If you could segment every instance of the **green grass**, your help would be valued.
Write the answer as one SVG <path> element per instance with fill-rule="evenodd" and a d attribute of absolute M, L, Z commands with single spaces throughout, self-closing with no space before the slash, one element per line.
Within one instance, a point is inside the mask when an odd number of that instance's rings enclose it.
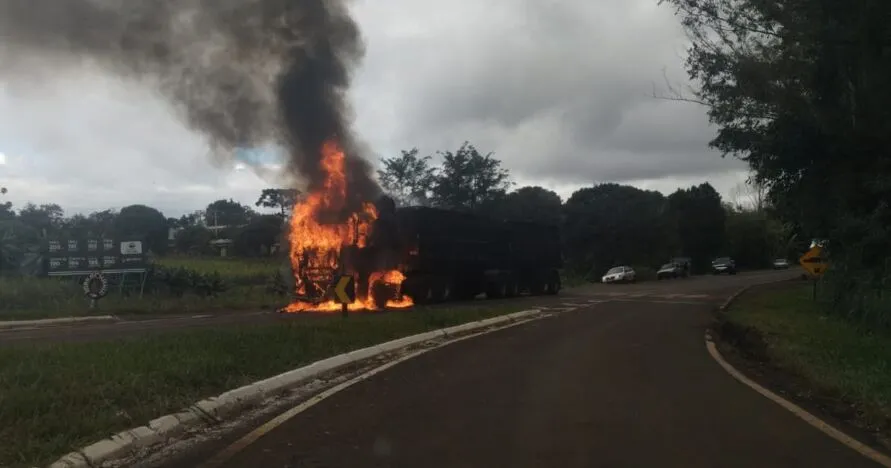
<path fill-rule="evenodd" d="M 138 286 L 128 297 L 112 287 L 107 296 L 99 301 L 99 308 L 90 309 L 88 300 L 84 297 L 81 285 L 70 278 L 0 277 L 0 320 L 35 319 L 69 316 L 80 316 L 109 314 L 126 315 L 184 313 L 264 309 L 282 307 L 287 300 L 267 292 L 266 287 L 272 274 L 284 267 L 281 259 L 249 259 L 210 257 L 173 257 L 159 258 L 156 263 L 164 267 L 177 268 L 182 267 L 201 273 L 218 273 L 230 288 L 216 297 L 206 298 L 188 294 L 183 297 L 146 293 L 142 298 L 138 298 Z"/>
<path fill-rule="evenodd" d="M 726 312 L 726 319 L 732 323 L 759 331 L 765 341 L 767 354 L 771 362 L 804 378 L 817 390 L 840 396 L 842 400 L 853 403 L 864 410 L 869 420 L 883 420 L 891 416 L 891 335 L 884 333 L 865 333 L 854 324 L 833 315 L 825 315 L 812 299 L 811 286 L 797 285 L 777 289 L 755 290 L 745 295 Z"/>
<path fill-rule="evenodd" d="M 100 300 L 97 308 L 91 309 L 80 284 L 70 279 L 18 277 L 0 277 L 0 320 L 35 319 L 69 316 L 81 316 L 111 314 L 124 315 L 185 313 L 230 310 L 256 310 L 280 307 L 286 303 L 285 298 L 267 292 L 265 285 L 237 285 L 215 297 L 206 298 L 193 295 L 180 297 L 147 294 L 139 299 L 137 290 L 129 296 L 120 294 L 117 289 L 110 289 L 108 295 Z"/>
<path fill-rule="evenodd" d="M 177 268 L 182 267 L 202 273 L 211 273 L 215 272 L 221 275 L 223 279 L 229 282 L 243 284 L 261 284 L 271 275 L 281 268 L 286 267 L 285 259 L 258 259 L 211 257 L 168 256 L 156 259 L 156 263 L 164 267 Z"/>
<path fill-rule="evenodd" d="M 130 427 L 141 425 L 158 416 L 180 410 L 196 401 L 329 356 L 404 336 L 513 312 L 520 309 L 520 304 L 512 306 L 468 306 L 460 308 L 378 314 L 354 315 L 345 320 L 337 316 L 292 321 L 282 324 L 183 331 L 148 338 L 110 342 L 77 343 L 0 348 L 0 466 L 20 466 L 43 465 L 72 450 Z"/>

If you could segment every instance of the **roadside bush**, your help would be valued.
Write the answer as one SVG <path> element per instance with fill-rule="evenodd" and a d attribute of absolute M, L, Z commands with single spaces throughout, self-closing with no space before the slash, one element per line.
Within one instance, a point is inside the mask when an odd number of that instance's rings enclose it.
<path fill-rule="evenodd" d="M 176 297 L 181 297 L 189 293 L 204 297 L 214 297 L 228 290 L 229 286 L 222 278 L 218 272 L 203 273 L 183 267 L 171 268 L 157 265 L 153 265 L 148 271 L 147 288 L 154 292 L 165 292 Z"/>

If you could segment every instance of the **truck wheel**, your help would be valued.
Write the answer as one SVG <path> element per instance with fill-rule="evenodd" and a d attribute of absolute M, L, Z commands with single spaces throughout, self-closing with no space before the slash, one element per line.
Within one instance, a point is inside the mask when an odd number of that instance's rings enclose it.
<path fill-rule="evenodd" d="M 519 285 L 517 281 L 513 279 L 509 279 L 507 283 L 506 290 L 506 297 L 515 297 L 519 295 Z"/>
<path fill-rule="evenodd" d="M 433 298 L 433 290 L 429 281 L 425 279 L 423 279 L 414 283 L 409 294 L 416 304 L 428 304 L 432 302 Z"/>
<path fill-rule="evenodd" d="M 541 279 L 533 279 L 530 284 L 529 289 L 530 295 L 536 296 L 541 295 L 545 292 L 546 286 L 546 282 Z"/>
<path fill-rule="evenodd" d="M 545 293 L 548 295 L 557 295 L 561 287 L 560 277 L 558 272 L 551 272 L 548 276 L 548 280 L 545 286 Z"/>
<path fill-rule="evenodd" d="M 505 297 L 507 290 L 507 284 L 505 281 L 498 280 L 488 283 L 486 293 L 487 299 L 497 299 Z"/>
<path fill-rule="evenodd" d="M 452 300 L 453 292 L 453 288 L 450 282 L 446 279 L 437 280 L 437 284 L 433 292 L 433 296 L 432 298 L 434 302 L 444 302 Z"/>
<path fill-rule="evenodd" d="M 381 281 L 376 281 L 372 288 L 372 300 L 376 308 L 379 310 L 385 309 L 387 303 L 390 299 L 394 299 L 396 294 L 396 288 L 388 284 Z"/>

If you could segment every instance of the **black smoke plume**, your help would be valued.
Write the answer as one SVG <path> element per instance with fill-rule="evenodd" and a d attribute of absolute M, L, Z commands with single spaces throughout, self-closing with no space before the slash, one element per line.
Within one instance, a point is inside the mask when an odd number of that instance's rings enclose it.
<path fill-rule="evenodd" d="M 365 53 L 361 33 L 341 0 L 0 0 L 0 80 L 39 76 L 39 72 L 62 78 L 66 68 L 82 67 L 98 68 L 155 88 L 181 112 L 188 126 L 206 136 L 216 154 L 232 154 L 236 148 L 273 142 L 284 143 L 289 148 L 288 173 L 303 179 L 309 190 L 319 188 L 324 176 L 319 165 L 322 142 L 335 137 L 347 153 L 347 174 L 352 207 L 356 201 L 370 200 L 380 194 L 369 163 L 359 155 L 358 147 L 350 131 L 350 113 L 345 99 L 352 71 Z"/>

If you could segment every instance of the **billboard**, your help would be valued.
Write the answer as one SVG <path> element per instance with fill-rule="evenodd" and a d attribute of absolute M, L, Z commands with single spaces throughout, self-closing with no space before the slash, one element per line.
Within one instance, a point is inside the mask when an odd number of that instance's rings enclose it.
<path fill-rule="evenodd" d="M 131 273 L 143 272 L 148 266 L 148 261 L 142 240 L 130 239 L 71 238 L 67 239 L 52 239 L 45 241 L 43 252 L 46 259 L 46 271 L 49 276 L 65 276 L 86 275 L 92 272 L 99 271 L 107 273 Z"/>

